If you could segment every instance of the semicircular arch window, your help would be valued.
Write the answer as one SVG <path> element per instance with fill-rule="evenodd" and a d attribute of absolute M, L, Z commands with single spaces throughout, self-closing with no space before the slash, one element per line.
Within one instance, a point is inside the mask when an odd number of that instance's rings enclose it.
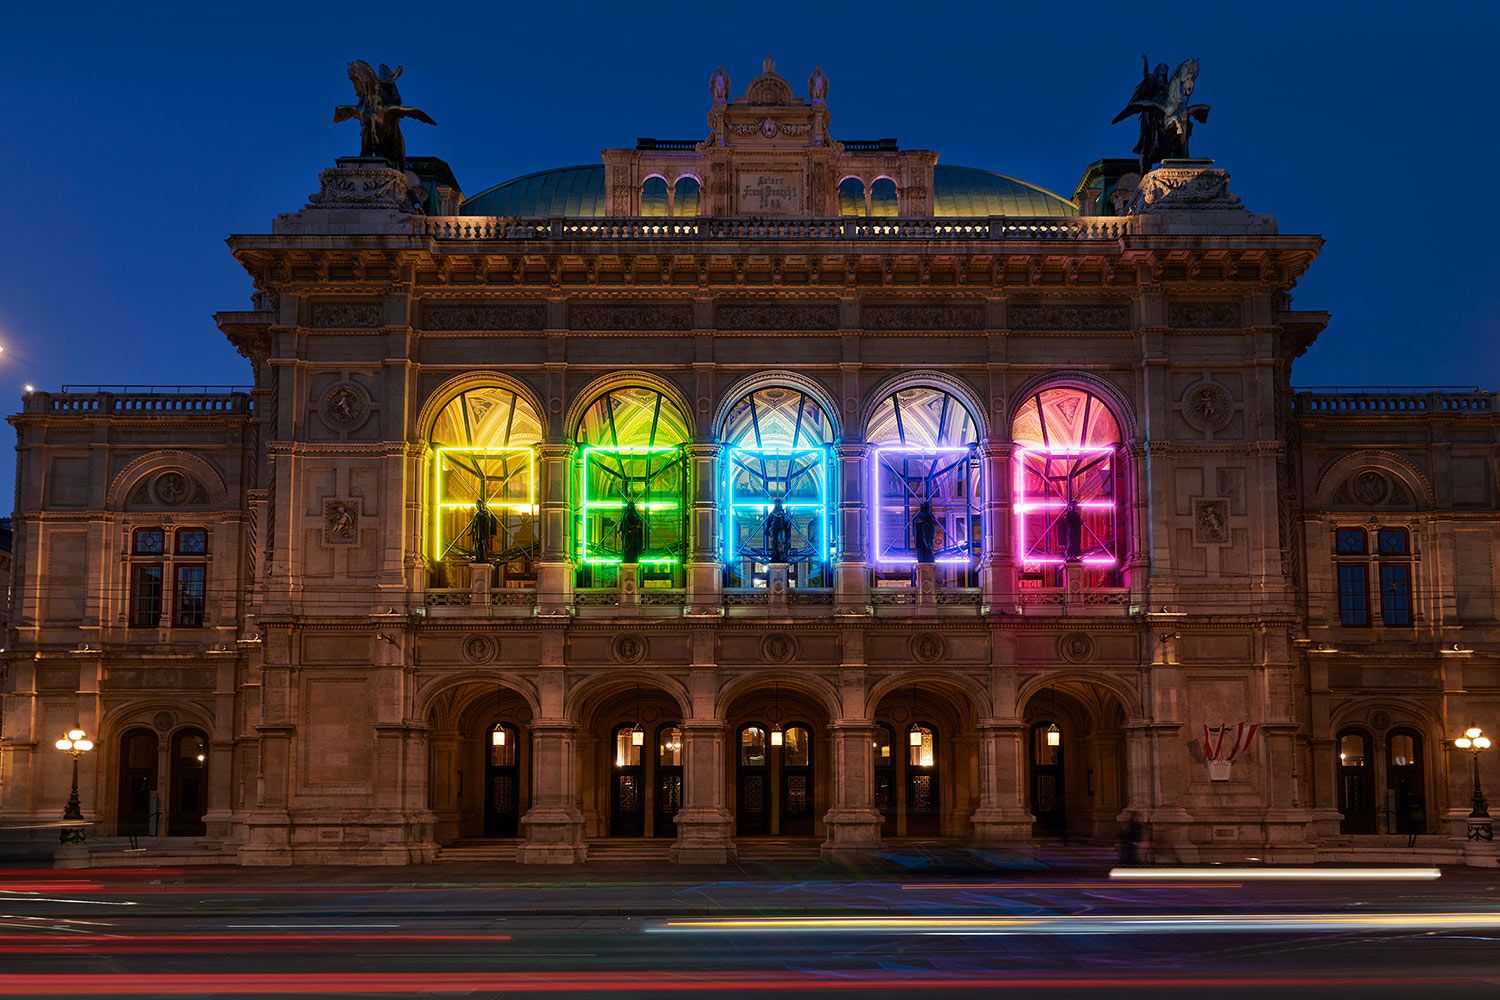
<path fill-rule="evenodd" d="M 977 421 L 964 402 L 952 393 L 936 386 L 912 386 L 892 393 L 879 402 L 866 427 L 870 467 L 871 543 L 876 587 L 913 584 L 917 564 L 928 561 L 936 566 L 939 586 L 975 586 L 975 564 L 980 550 L 980 474 Z"/>
<path fill-rule="evenodd" d="M 1061 587 L 1068 565 L 1077 565 L 1090 586 L 1119 586 L 1121 581 L 1125 539 L 1123 515 L 1124 473 L 1121 430 L 1112 411 L 1099 396 L 1078 387 L 1058 386 L 1037 391 L 1024 401 L 1012 421 L 1014 543 L 1023 587 Z"/>
<path fill-rule="evenodd" d="M 688 457 L 684 447 L 691 438 L 691 427 L 679 406 L 660 390 L 645 386 L 621 386 L 604 392 L 590 402 L 576 430 L 575 554 L 581 587 L 617 587 L 620 565 L 631 562 L 639 566 L 640 582 L 646 588 L 679 586 L 688 540 Z"/>
<path fill-rule="evenodd" d="M 535 585 L 534 559 L 538 541 L 536 448 L 543 436 L 540 416 L 520 393 L 502 386 L 480 386 L 462 391 L 441 408 L 429 435 L 431 505 L 429 510 L 428 555 L 441 586 L 468 588 L 470 563 L 487 562 L 496 566 L 500 587 L 522 587 Z"/>
<path fill-rule="evenodd" d="M 765 587 L 771 562 L 786 562 L 790 586 L 830 586 L 829 563 L 832 557 L 832 446 L 835 435 L 831 418 L 810 394 L 795 387 L 772 386 L 748 392 L 733 404 L 724 421 L 719 439 L 724 443 L 723 557 L 726 586 Z"/>

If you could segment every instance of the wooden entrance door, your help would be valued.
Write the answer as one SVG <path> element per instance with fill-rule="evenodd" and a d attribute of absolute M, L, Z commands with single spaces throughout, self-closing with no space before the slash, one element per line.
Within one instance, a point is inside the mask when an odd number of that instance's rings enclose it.
<path fill-rule="evenodd" d="M 511 838 L 519 835 L 520 800 L 519 735 L 514 727 L 501 723 L 491 727 L 486 737 L 486 777 L 484 833 L 486 837 Z"/>
<path fill-rule="evenodd" d="M 780 813 L 779 834 L 786 836 L 807 836 L 813 833 L 814 811 L 814 778 L 812 733 L 807 726 L 795 724 L 787 727 L 783 735 L 783 744 L 780 750 Z"/>
<path fill-rule="evenodd" d="M 682 731 L 678 723 L 672 722 L 660 726 L 657 731 L 657 748 L 653 789 L 652 834 L 658 837 L 676 837 L 675 815 L 681 810 L 683 801 L 683 769 L 682 765 L 683 743 Z"/>
<path fill-rule="evenodd" d="M 642 756 L 643 745 L 634 744 L 634 726 L 619 726 L 614 733 L 614 756 L 612 762 L 610 835 L 617 837 L 641 837 L 645 834 L 646 790 Z"/>
<path fill-rule="evenodd" d="M 148 835 L 155 832 L 152 814 L 157 786 L 158 738 L 152 731 L 144 729 L 132 729 L 123 734 L 121 741 L 117 812 L 117 832 L 122 835 Z"/>
<path fill-rule="evenodd" d="M 941 833 L 941 824 L 937 732 L 930 724 L 920 722 L 908 733 L 906 761 L 906 807 L 908 836 L 935 836 Z"/>
<path fill-rule="evenodd" d="M 737 772 L 736 805 L 737 833 L 743 836 L 768 835 L 771 831 L 771 799 L 770 776 L 766 729 L 757 723 L 741 727 L 737 741 Z"/>
<path fill-rule="evenodd" d="M 1421 737 L 1415 730 L 1399 729 L 1387 735 L 1388 762 L 1387 767 L 1387 782 L 1390 793 L 1392 815 L 1389 827 L 1396 832 L 1407 835 L 1427 833 Z"/>
<path fill-rule="evenodd" d="M 208 742 L 203 733 L 193 730 L 176 733 L 172 741 L 173 751 L 171 756 L 168 836 L 202 836 L 207 832 L 203 818 L 207 811 L 208 783 Z"/>
<path fill-rule="evenodd" d="M 1049 739 L 1049 731 L 1054 725 L 1050 719 L 1036 724 L 1031 728 L 1030 749 L 1030 806 L 1036 821 L 1037 832 L 1045 834 L 1062 834 L 1066 832 L 1066 811 L 1065 807 L 1062 734 L 1061 728 L 1057 730 L 1055 746 Z"/>

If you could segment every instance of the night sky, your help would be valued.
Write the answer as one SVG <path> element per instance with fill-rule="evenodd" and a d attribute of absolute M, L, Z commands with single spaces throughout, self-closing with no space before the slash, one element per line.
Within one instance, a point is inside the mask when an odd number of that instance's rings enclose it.
<path fill-rule="evenodd" d="M 840 4 L 788 2 L 573 5 L 553 1 L 528 4 L 270 4 L 14 5 L 0 30 L 0 189 L 7 193 L 0 284 L 0 393 L 14 410 L 25 382 L 50 391 L 64 384 L 246 384 L 250 371 L 210 321 L 214 310 L 248 308 L 250 283 L 222 242 L 231 233 L 268 232 L 273 215 L 302 207 L 322 167 L 358 151 L 358 125 L 331 123 L 332 106 L 353 100 L 344 65 L 352 58 L 406 65 L 402 97 L 436 117 L 440 127 L 407 124 L 408 153 L 446 158 L 469 195 L 534 169 L 597 162 L 601 148 L 632 145 L 638 136 L 702 137 L 711 71 L 722 62 L 738 97 L 769 53 L 800 94 L 815 62 L 828 74 L 832 131 L 837 138 L 899 137 L 903 147 L 937 149 L 943 163 L 988 167 L 1070 195 L 1086 164 L 1103 156 L 1130 156 L 1135 125 L 1109 125 L 1139 78 L 1141 52 L 1173 65 L 1190 54 L 1202 62 L 1196 97 L 1213 108 L 1191 151 L 1217 160 L 1250 210 L 1276 215 L 1283 231 L 1321 233 L 1329 243 L 1295 293 L 1296 307 L 1332 311 L 1333 323 L 1293 372 L 1298 385 L 1500 385 L 1500 298 L 1494 293 L 1497 55 L 1500 15 L 1495 4 L 978 3 Z M 0 505 L 11 498 L 9 461 L 0 470 Z"/>

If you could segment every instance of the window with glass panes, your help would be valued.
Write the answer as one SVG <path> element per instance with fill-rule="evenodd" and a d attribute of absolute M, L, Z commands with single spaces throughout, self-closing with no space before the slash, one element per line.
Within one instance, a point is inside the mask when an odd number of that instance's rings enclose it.
<path fill-rule="evenodd" d="M 1336 566 L 1340 621 L 1345 626 L 1369 626 L 1369 577 L 1367 532 L 1362 528 L 1338 528 L 1335 532 L 1335 551 L 1339 561 Z"/>
<path fill-rule="evenodd" d="M 1392 627 L 1410 626 L 1413 620 L 1411 549 L 1409 532 L 1403 528 L 1382 528 L 1377 531 L 1377 550 L 1382 624 Z"/>
<path fill-rule="evenodd" d="M 1382 527 L 1371 530 L 1350 527 L 1335 529 L 1335 554 L 1340 620 L 1345 626 L 1365 626 L 1379 624 L 1388 627 L 1409 627 L 1414 623 L 1413 599 L 1412 550 L 1409 530 L 1401 527 Z M 1372 621 L 1372 608 L 1379 609 L 1379 623 Z"/>
<path fill-rule="evenodd" d="M 208 538 L 207 529 L 192 527 L 178 528 L 146 527 L 132 531 L 128 574 L 129 596 L 129 622 L 132 627 L 153 628 L 166 624 L 176 627 L 201 627 L 205 621 Z"/>

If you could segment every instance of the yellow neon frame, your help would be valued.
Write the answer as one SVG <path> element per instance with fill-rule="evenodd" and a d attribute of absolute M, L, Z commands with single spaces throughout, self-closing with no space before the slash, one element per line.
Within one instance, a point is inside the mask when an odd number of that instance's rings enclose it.
<path fill-rule="evenodd" d="M 443 545 L 442 519 L 439 512 L 444 508 L 472 507 L 472 504 L 453 501 L 445 502 L 439 499 L 442 495 L 442 476 L 445 453 L 452 453 L 479 456 L 523 453 L 527 456 L 528 490 L 528 499 L 526 503 L 511 502 L 491 505 L 506 510 L 528 512 L 536 516 L 539 510 L 536 497 L 537 483 L 537 469 L 536 450 L 534 446 L 468 447 L 463 446 L 434 446 L 432 489 L 431 552 L 433 560 L 442 559 Z"/>

